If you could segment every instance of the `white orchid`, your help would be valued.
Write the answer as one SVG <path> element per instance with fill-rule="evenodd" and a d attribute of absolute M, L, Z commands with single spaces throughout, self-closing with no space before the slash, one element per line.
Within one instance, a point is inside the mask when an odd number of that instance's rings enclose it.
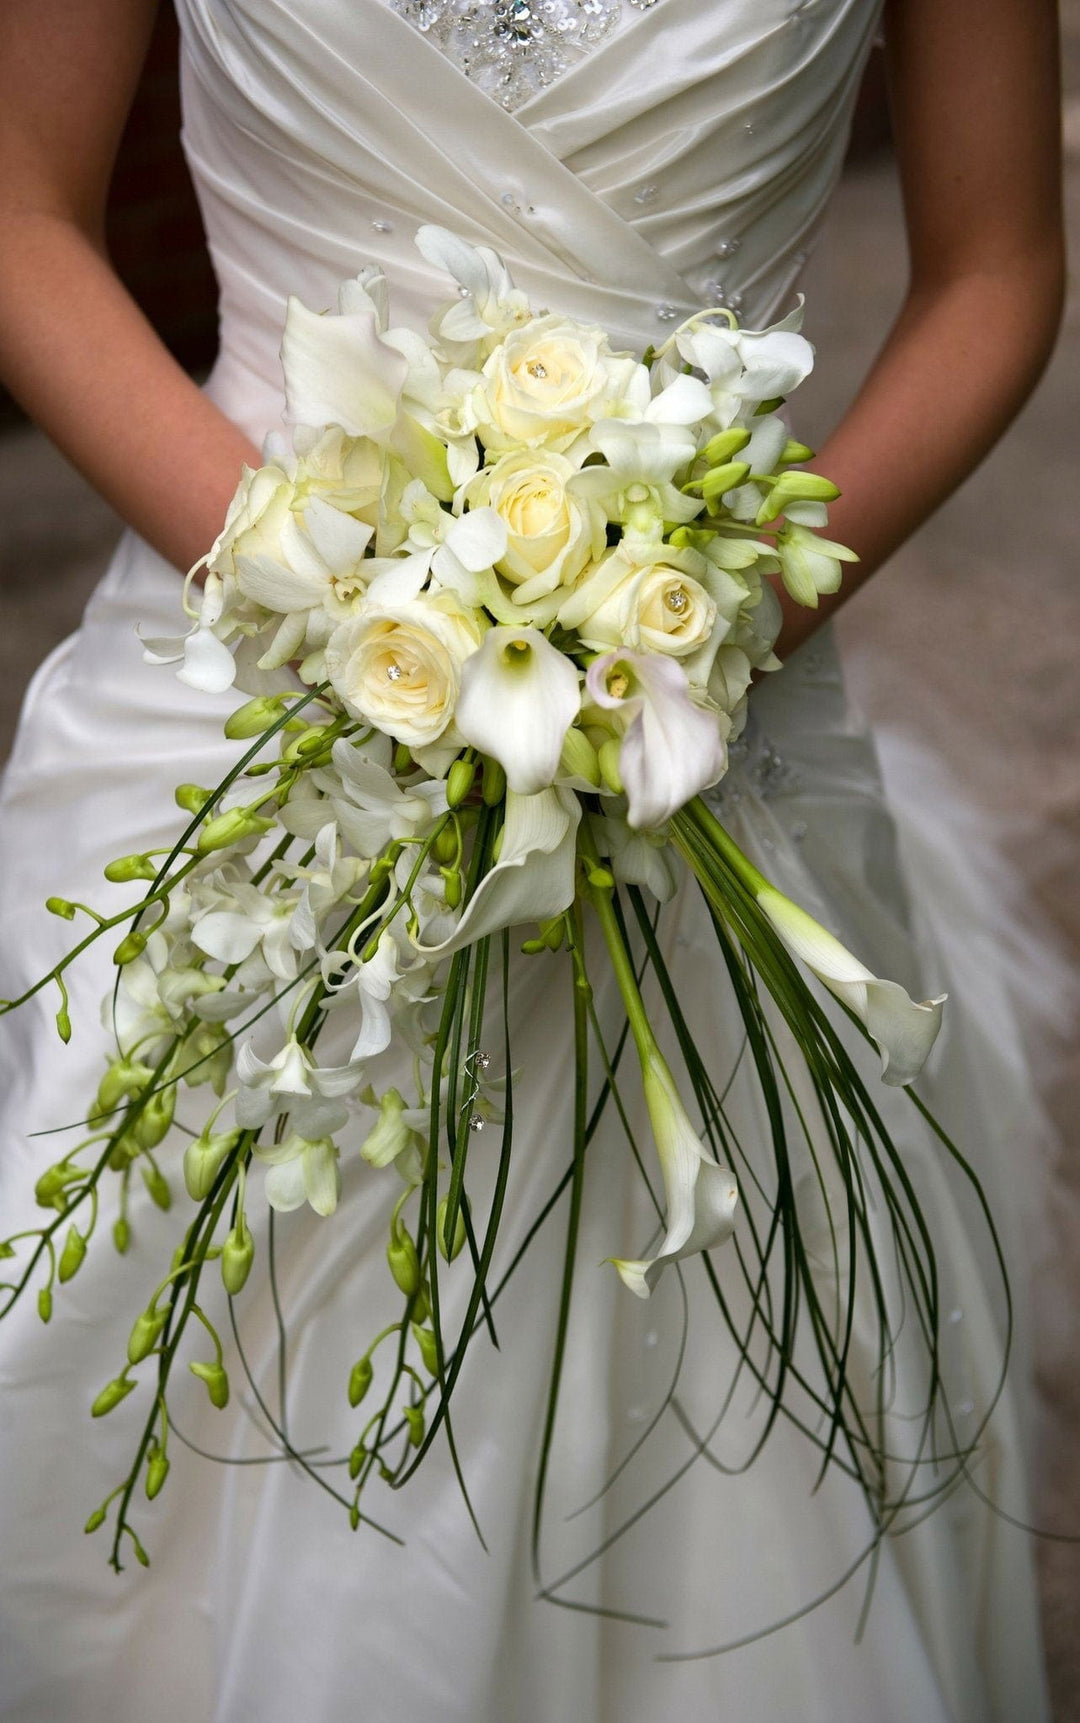
<path fill-rule="evenodd" d="M 659 536 L 665 523 L 687 523 L 702 511 L 703 500 L 684 494 L 672 482 L 675 474 L 690 464 L 696 452 L 697 439 L 681 424 L 656 423 L 644 418 L 637 423 L 606 419 L 593 426 L 591 441 L 604 458 L 604 464 L 583 466 L 569 482 L 569 490 L 601 507 L 610 521 L 622 523 L 627 529 Z"/>
<path fill-rule="evenodd" d="M 335 1102 L 317 1101 L 302 1106 L 292 1119 L 294 1127 L 279 1144 L 257 1144 L 253 1154 L 267 1169 L 263 1188 L 269 1206 L 280 1213 L 298 1209 L 306 1201 L 316 1214 L 326 1217 L 333 1213 L 340 1197 L 341 1183 L 338 1148 L 332 1135 L 348 1122 L 348 1109 Z"/>
<path fill-rule="evenodd" d="M 488 631 L 479 650 L 464 664 L 455 717 L 456 726 L 463 739 L 503 765 L 510 790 L 527 796 L 549 787 L 557 777 L 564 738 L 580 707 L 579 675 L 572 662 L 533 627 L 496 626 Z"/>
<path fill-rule="evenodd" d="M 788 396 L 812 370 L 814 354 L 811 344 L 798 332 L 803 317 L 801 305 L 784 319 L 764 331 L 745 330 L 715 318 L 695 318 L 677 332 L 673 343 L 682 360 L 704 373 L 712 402 L 712 418 L 722 429 L 732 424 L 740 414 L 751 414 L 760 403 Z"/>
<path fill-rule="evenodd" d="M 371 602 L 392 605 L 416 599 L 430 579 L 434 585 L 453 588 L 467 604 L 481 602 L 473 577 L 491 570 L 506 552 L 506 526 L 492 508 L 479 507 L 458 515 L 444 508 L 419 480 L 410 482 L 403 491 L 398 506 L 400 518 L 409 530 L 394 556 L 375 558 L 369 566 Z"/>
<path fill-rule="evenodd" d="M 800 524 L 786 521 L 776 536 L 775 549 L 785 587 L 795 601 L 810 608 L 817 608 L 820 594 L 830 594 L 838 590 L 841 583 L 841 563 L 859 561 L 857 555 L 842 544 L 823 538 L 820 534 Z"/>
<path fill-rule="evenodd" d="M 731 1171 L 713 1160 L 702 1145 L 678 1093 L 672 1074 L 649 1032 L 643 1032 L 642 1077 L 647 1108 L 658 1152 L 665 1191 L 666 1232 L 654 1257 L 646 1259 L 611 1259 L 625 1285 L 639 1297 L 648 1298 L 665 1266 L 723 1242 L 733 1231 L 738 1201 L 738 1185 Z"/>
<path fill-rule="evenodd" d="M 426 777 L 404 782 L 371 756 L 369 750 L 340 739 L 332 748 L 333 766 L 313 773 L 314 785 L 321 793 L 318 800 L 302 804 L 303 830 L 293 818 L 288 829 L 313 837 L 331 812 L 340 832 L 360 857 L 375 859 L 391 842 L 422 836 L 447 808 L 445 781 Z"/>
<path fill-rule="evenodd" d="M 587 674 L 587 693 L 598 708 L 617 714 L 623 729 L 618 768 L 627 798 L 627 817 L 630 827 L 655 829 L 704 788 L 720 779 L 727 766 L 727 752 L 718 714 L 694 702 L 683 666 L 673 659 L 656 654 L 612 651 L 593 661 Z"/>
<path fill-rule="evenodd" d="M 362 1067 L 354 1062 L 342 1067 L 319 1067 L 293 1034 L 268 1062 L 258 1057 L 250 1040 L 240 1046 L 236 1059 L 236 1073 L 240 1084 L 235 1103 L 237 1125 L 244 1129 L 259 1128 L 274 1114 L 294 1111 L 299 1103 L 317 1097 L 333 1099 L 355 1091 L 362 1082 Z"/>
<path fill-rule="evenodd" d="M 299 901 L 299 893 L 288 891 L 266 891 L 254 885 L 237 881 L 215 898 L 219 906 L 198 915 L 192 927 L 191 939 L 201 952 L 226 964 L 240 964 L 258 950 L 271 974 L 284 981 L 291 981 L 297 973 L 296 949 L 291 938 L 291 923 Z"/>

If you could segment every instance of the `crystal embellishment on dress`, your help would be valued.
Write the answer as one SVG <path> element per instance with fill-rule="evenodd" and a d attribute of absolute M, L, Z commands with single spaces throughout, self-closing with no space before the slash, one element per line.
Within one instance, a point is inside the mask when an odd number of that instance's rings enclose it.
<path fill-rule="evenodd" d="M 442 51 L 479 87 L 508 110 L 514 109 L 551 84 L 594 46 L 613 32 L 623 15 L 623 0 L 390 0 L 394 11 L 436 42 Z M 628 0 L 637 10 L 647 10 L 656 0 Z"/>

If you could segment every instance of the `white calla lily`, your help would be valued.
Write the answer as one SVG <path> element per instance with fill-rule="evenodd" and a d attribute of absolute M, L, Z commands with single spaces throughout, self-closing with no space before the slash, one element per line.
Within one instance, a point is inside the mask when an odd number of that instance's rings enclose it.
<path fill-rule="evenodd" d="M 582 803 L 574 792 L 560 786 L 524 796 L 507 789 L 506 816 L 498 862 L 483 878 L 452 933 L 438 944 L 416 946 L 424 956 L 444 957 L 486 935 L 524 922 L 551 919 L 566 910 L 573 900 L 575 888 L 576 837 Z"/>
<path fill-rule="evenodd" d="M 294 296 L 289 297 L 281 351 L 289 422 L 307 426 L 339 426 L 351 436 L 385 436 L 395 424 L 408 371 L 408 360 L 382 337 L 385 314 L 379 284 L 381 277 L 373 275 L 342 284 L 337 312 L 315 313 Z"/>
<path fill-rule="evenodd" d="M 504 626 L 491 627 L 479 648 L 464 664 L 455 716 L 456 727 L 464 740 L 498 761 L 504 769 L 510 789 L 526 797 L 550 786 L 557 776 L 564 739 L 580 708 L 579 679 L 574 664 L 535 628 Z"/>
<path fill-rule="evenodd" d="M 665 1192 L 666 1231 L 656 1255 L 648 1259 L 611 1259 L 625 1285 L 640 1298 L 648 1298 L 665 1266 L 726 1241 L 734 1228 L 739 1192 L 733 1172 L 714 1161 L 703 1147 L 683 1105 L 670 1070 L 655 1044 L 643 1055 L 642 1074 L 645 1098 L 658 1151 Z"/>
<path fill-rule="evenodd" d="M 619 713 L 627 723 L 619 755 L 619 771 L 628 802 L 627 819 L 630 827 L 656 829 L 704 788 L 716 782 L 726 770 L 727 752 L 718 714 L 694 702 L 685 670 L 677 660 L 659 654 L 612 651 L 595 660 L 587 673 L 587 692 L 597 706 Z"/>
<path fill-rule="evenodd" d="M 831 992 L 855 1014 L 879 1048 L 882 1058 L 882 1080 L 891 1086 L 910 1084 L 919 1074 L 939 1033 L 946 994 L 916 1003 L 898 983 L 877 977 L 811 916 L 764 880 L 756 893 L 758 903 L 790 953 L 805 964 Z"/>

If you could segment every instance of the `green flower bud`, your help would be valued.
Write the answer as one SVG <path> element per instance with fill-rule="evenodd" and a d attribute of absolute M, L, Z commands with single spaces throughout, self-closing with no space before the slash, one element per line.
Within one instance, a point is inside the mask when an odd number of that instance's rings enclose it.
<path fill-rule="evenodd" d="M 749 475 L 751 469 L 747 463 L 736 461 L 730 461 L 720 466 L 710 469 L 702 482 L 702 493 L 707 506 L 712 511 L 725 494 L 741 485 Z"/>
<path fill-rule="evenodd" d="M 103 1506 L 96 1509 L 89 1517 L 83 1530 L 87 1534 L 92 1534 L 104 1524 L 107 1516 L 107 1509 Z"/>
<path fill-rule="evenodd" d="M 780 456 L 780 463 L 784 465 L 799 464 L 814 458 L 814 450 L 808 446 L 793 439 L 789 439 Z"/>
<path fill-rule="evenodd" d="M 45 906 L 48 912 L 63 919 L 72 920 L 76 913 L 76 905 L 69 900 L 60 896 L 51 896 L 46 899 Z"/>
<path fill-rule="evenodd" d="M 308 761 L 321 752 L 329 756 L 329 742 L 332 741 L 331 727 L 326 725 L 313 725 L 296 737 L 283 749 L 282 759 L 289 763 Z"/>
<path fill-rule="evenodd" d="M 108 1383 L 95 1399 L 91 1408 L 91 1415 L 96 1418 L 107 1415 L 135 1389 L 136 1383 L 123 1374 Z"/>
<path fill-rule="evenodd" d="M 127 1356 L 131 1365 L 136 1365 L 149 1355 L 156 1345 L 166 1324 L 168 1312 L 151 1307 L 137 1317 L 128 1339 L 127 1348 Z"/>
<path fill-rule="evenodd" d="M 832 482 L 820 475 L 792 470 L 781 475 L 772 485 L 758 511 L 755 524 L 761 526 L 781 515 L 790 502 L 797 500 L 809 500 L 827 502 L 835 500 L 840 494 L 839 489 Z"/>
<path fill-rule="evenodd" d="M 457 869 L 443 866 L 439 870 L 444 882 L 444 893 L 447 906 L 451 909 L 456 909 L 461 903 L 463 892 L 461 872 Z"/>
<path fill-rule="evenodd" d="M 407 745 L 398 741 L 394 746 L 392 766 L 395 773 L 402 774 L 406 772 L 412 767 L 413 763 L 411 752 Z"/>
<path fill-rule="evenodd" d="M 13 1259 L 16 1255 L 15 1247 L 8 1241 L 0 1241 L 0 1260 L 8 1260 Z"/>
<path fill-rule="evenodd" d="M 251 813 L 242 808 L 234 808 L 211 819 L 199 831 L 196 847 L 200 855 L 204 855 L 265 833 L 273 827 L 275 821 Z"/>
<path fill-rule="evenodd" d="M 37 1297 L 38 1314 L 42 1322 L 47 1324 L 51 1319 L 53 1304 L 52 1292 L 50 1287 L 46 1286 L 39 1289 Z"/>
<path fill-rule="evenodd" d="M 268 729 L 284 715 L 286 708 L 281 696 L 257 696 L 239 707 L 226 720 L 223 731 L 229 740 L 250 740 Z"/>
<path fill-rule="evenodd" d="M 153 881 L 157 876 L 157 869 L 147 856 L 139 854 L 131 854 L 118 858 L 106 865 L 104 875 L 106 879 L 114 883 L 124 883 L 140 880 Z"/>
<path fill-rule="evenodd" d="M 560 768 L 566 775 L 582 778 L 596 789 L 600 783 L 600 770 L 596 750 L 582 730 L 575 726 L 571 726 L 564 737 L 560 759 Z"/>
<path fill-rule="evenodd" d="M 458 855 L 458 840 L 452 822 L 447 824 L 439 831 L 432 845 L 432 851 L 437 861 L 446 864 L 453 862 Z"/>
<path fill-rule="evenodd" d="M 227 1375 L 224 1367 L 216 1362 L 192 1361 L 189 1365 L 189 1370 L 205 1383 L 211 1403 L 218 1409 L 224 1409 L 229 1400 L 229 1387 Z"/>
<path fill-rule="evenodd" d="M 174 793 L 174 800 L 181 809 L 192 814 L 199 814 L 212 800 L 212 791 L 191 783 L 185 783 L 177 787 Z"/>
<path fill-rule="evenodd" d="M 139 930 L 133 930 L 120 941 L 113 954 L 113 960 L 116 965 L 122 967 L 132 962 L 144 952 L 147 942 L 147 935 Z"/>
<path fill-rule="evenodd" d="M 150 1560 L 148 1554 L 135 1535 L 132 1532 L 132 1542 L 135 1555 L 141 1566 L 148 1568 L 150 1564 Z"/>
<path fill-rule="evenodd" d="M 355 1408 L 361 1403 L 370 1388 L 374 1373 L 372 1361 L 369 1355 L 364 1354 L 354 1365 L 350 1375 L 348 1387 L 348 1397 L 350 1405 Z"/>
<path fill-rule="evenodd" d="M 130 1226 L 125 1216 L 119 1216 L 113 1225 L 112 1232 L 114 1246 L 118 1253 L 122 1255 L 126 1253 L 130 1245 L 131 1235 Z"/>
<path fill-rule="evenodd" d="M 65 1045 L 70 1042 L 72 1031 L 70 1015 L 66 1005 L 61 1005 L 55 1016 L 55 1021 L 58 1033 L 62 1041 Z"/>
<path fill-rule="evenodd" d="M 74 1277 L 86 1256 L 87 1246 L 86 1239 L 73 1224 L 69 1229 L 58 1265 L 58 1279 L 62 1284 Z"/>
<path fill-rule="evenodd" d="M 483 762 L 482 785 L 482 797 L 485 805 L 489 807 L 497 806 L 504 800 L 506 793 L 506 775 L 501 763 L 487 756 Z"/>
<path fill-rule="evenodd" d="M 414 1319 L 419 1323 L 425 1322 L 430 1314 L 430 1308 L 427 1290 L 424 1284 L 421 1284 L 414 1297 L 412 1307 Z"/>
<path fill-rule="evenodd" d="M 413 1335 L 417 1342 L 425 1368 L 434 1377 L 438 1372 L 438 1353 L 435 1333 L 430 1329 L 413 1322 L 411 1326 Z"/>
<path fill-rule="evenodd" d="M 396 1234 L 392 1234 L 387 1249 L 388 1262 L 394 1279 L 401 1291 L 407 1296 L 414 1295 L 420 1284 L 420 1265 L 415 1245 L 405 1227 L 400 1227 Z"/>
<path fill-rule="evenodd" d="M 222 1281 L 229 1296 L 236 1296 L 242 1289 L 249 1275 L 255 1252 L 254 1238 L 241 1214 L 235 1227 L 229 1232 L 223 1247 L 221 1259 Z"/>
<path fill-rule="evenodd" d="M 176 1084 L 170 1084 L 149 1096 L 134 1122 L 131 1131 L 141 1148 L 148 1149 L 155 1147 L 163 1140 L 171 1126 L 176 1104 Z"/>
<path fill-rule="evenodd" d="M 348 1467 L 350 1479 L 354 1482 L 359 1474 L 367 1457 L 368 1451 L 362 1443 L 358 1443 L 350 1453 Z"/>
<path fill-rule="evenodd" d="M 786 398 L 782 396 L 778 396 L 766 400 L 759 403 L 755 410 L 754 416 L 764 416 L 776 411 L 779 407 L 783 405 Z"/>
<path fill-rule="evenodd" d="M 357 1530 L 360 1524 L 361 1515 L 358 1502 L 354 1500 L 349 1509 L 349 1516 L 350 1526 L 353 1531 Z"/>
<path fill-rule="evenodd" d="M 596 865 L 589 868 L 587 872 L 587 878 L 590 885 L 599 890 L 613 890 L 615 883 L 614 876 L 608 868 L 602 865 Z"/>
<path fill-rule="evenodd" d="M 164 1486 L 169 1470 L 169 1461 L 163 1449 L 155 1443 L 148 1454 L 145 1488 L 147 1498 L 153 1500 Z"/>
<path fill-rule="evenodd" d="M 124 1131 L 110 1148 L 107 1163 L 111 1171 L 122 1172 L 140 1155 L 140 1147 L 132 1133 Z"/>
<path fill-rule="evenodd" d="M 220 1169 L 227 1158 L 235 1149 L 240 1139 L 240 1131 L 235 1130 L 208 1136 L 203 1135 L 189 1143 L 183 1156 L 183 1174 L 188 1194 L 194 1201 L 201 1202 L 209 1195 Z"/>
<path fill-rule="evenodd" d="M 455 1221 L 454 1235 L 448 1252 L 446 1241 L 446 1218 L 448 1198 L 444 1197 L 438 1205 L 436 1225 L 436 1234 L 440 1254 L 448 1261 L 453 1261 L 460 1252 L 466 1242 L 467 1232 L 465 1220 L 460 1204 Z"/>
<path fill-rule="evenodd" d="M 563 916 L 559 916 L 539 922 L 542 941 L 547 948 L 553 951 L 561 949 L 565 936 L 565 922 Z"/>
<path fill-rule="evenodd" d="M 425 1427 L 423 1408 L 419 1406 L 408 1406 L 403 1409 L 403 1415 L 408 1428 L 408 1439 L 411 1446 L 418 1448 L 423 1442 Z"/>
<path fill-rule="evenodd" d="M 111 1113 L 125 1097 L 133 1099 L 139 1095 L 153 1076 L 152 1068 L 140 1062 L 127 1060 L 121 1057 L 112 1060 L 98 1088 L 96 1112 L 106 1114 Z"/>
<path fill-rule="evenodd" d="M 66 1186 L 79 1180 L 84 1177 L 82 1170 L 75 1166 L 62 1162 L 50 1167 L 40 1176 L 35 1185 L 35 1200 L 40 1207 L 63 1209 L 64 1203 L 63 1192 Z"/>
<path fill-rule="evenodd" d="M 474 762 L 458 759 L 451 765 L 447 778 L 447 803 L 450 808 L 454 808 L 463 803 L 472 789 L 476 773 Z"/>
<path fill-rule="evenodd" d="M 622 793 L 623 787 L 619 767 L 619 756 L 621 748 L 621 738 L 612 737 L 602 743 L 598 751 L 598 763 L 603 782 L 616 793 Z"/>
<path fill-rule="evenodd" d="M 718 467 L 729 461 L 743 448 L 750 439 L 750 430 L 740 427 L 734 427 L 715 436 L 706 444 L 702 453 L 710 468 Z"/>
<path fill-rule="evenodd" d="M 144 1183 L 154 1203 L 164 1212 L 168 1212 L 172 1203 L 172 1192 L 168 1181 L 158 1168 L 148 1162 L 143 1162 L 141 1169 Z"/>

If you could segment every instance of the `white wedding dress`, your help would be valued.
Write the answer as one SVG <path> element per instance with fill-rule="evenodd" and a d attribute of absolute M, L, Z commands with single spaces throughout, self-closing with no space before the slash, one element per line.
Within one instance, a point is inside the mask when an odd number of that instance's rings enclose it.
<path fill-rule="evenodd" d="M 99 1239 L 44 1330 L 29 1300 L 0 1326 L 0 1718 L 12 1723 L 598 1723 L 1037 1723 L 1047 1715 L 1030 1544 L 966 1488 L 878 1554 L 873 1602 L 856 1644 L 866 1569 L 808 1615 L 723 1657 L 659 1660 L 758 1634 L 833 1587 L 869 1543 L 870 1525 L 859 1491 L 836 1473 L 813 1495 L 818 1452 L 782 1421 L 748 1473 L 725 1476 L 705 1458 L 559 1596 L 666 1620 L 661 1629 L 535 1600 L 528 1526 L 564 1241 L 562 1209 L 545 1225 L 497 1308 L 501 1351 L 477 1342 L 458 1393 L 457 1438 L 488 1552 L 473 1534 L 442 1444 L 400 1496 L 376 1485 L 366 1509 L 405 1539 L 402 1548 L 361 1527 L 289 1464 L 213 1465 L 171 1440 L 172 1473 L 160 1498 L 134 1507 L 152 1567 L 107 1568 L 107 1530 L 83 1539 L 83 1521 L 126 1471 L 147 1392 L 91 1424 L 89 1402 L 122 1363 L 129 1324 L 165 1268 L 178 1218 L 161 1215 L 137 1183 L 127 1257 Z M 391 282 L 394 321 L 419 326 L 451 289 L 413 249 L 416 226 L 434 221 L 498 250 L 534 303 L 598 322 L 639 351 L 702 301 L 731 304 L 755 328 L 787 305 L 842 160 L 851 108 L 878 18 L 878 0 L 611 0 L 610 30 L 511 112 L 472 81 L 428 26 L 440 7 L 375 0 L 183 0 L 185 139 L 222 288 L 222 348 L 209 393 L 257 441 L 281 420 L 278 350 L 286 295 L 328 306 L 339 281 L 376 260 Z M 220 735 L 227 700 L 198 695 L 142 661 L 134 630 L 176 632 L 179 576 L 129 534 L 75 634 L 34 677 L 5 785 L 0 833 L 0 989 L 10 997 L 56 960 L 71 930 L 39 907 L 49 891 L 102 903 L 106 860 L 173 840 L 176 781 L 216 782 L 236 752 Z M 900 871 L 871 739 L 849 712 L 827 633 L 751 696 L 754 718 L 722 802 L 735 836 L 773 879 L 841 935 L 877 972 L 927 992 Z M 602 1257 L 637 1252 L 650 1232 L 637 1174 L 612 1116 L 592 1154 L 543 1562 L 548 1581 L 586 1557 L 693 1454 L 670 1410 L 610 1493 L 577 1517 L 662 1402 L 680 1326 L 675 1276 L 645 1305 L 623 1290 Z M 289 1435 L 346 1454 L 358 1430 L 343 1393 L 350 1364 L 390 1309 L 383 1244 L 394 1179 L 345 1154 L 342 1207 L 326 1222 L 305 1211 L 278 1221 L 277 1248 L 289 1337 Z M 112 966 L 98 953 L 74 972 L 71 1046 L 55 1037 L 52 996 L 0 1021 L 1 1230 L 34 1224 L 33 1179 L 74 1137 L 33 1135 L 82 1118 L 103 1065 L 98 1005 Z M 950 1386 L 959 1423 L 986 1404 L 1001 1357 L 1001 1305 L 974 1212 L 906 1098 L 891 1092 L 883 1104 L 936 1229 Z M 570 1137 L 568 981 L 556 960 L 529 959 L 513 975 L 520 1079 L 508 1235 L 518 1238 L 566 1166 Z M 973 1157 L 1000 1214 L 1019 1289 L 1026 1094 L 957 997 L 924 1091 Z M 742 1035 L 698 898 L 683 891 L 660 922 L 685 1009 L 725 1065 Z M 220 1414 L 186 1372 L 172 1409 L 181 1432 L 203 1450 L 251 1461 L 269 1454 L 258 1411 L 231 1354 L 232 1406 Z M 1026 1514 L 1019 1434 L 1024 1355 L 984 1437 L 979 1483 L 1010 1514 Z M 730 1360 L 698 1312 L 680 1389 L 685 1412 L 703 1431 L 718 1411 Z M 266 1281 L 257 1273 L 237 1303 L 249 1358 L 262 1393 L 276 1405 L 277 1337 Z M 753 1418 L 747 1394 L 712 1443 L 725 1464 L 739 1459 Z M 966 918 L 961 883 L 937 881 L 937 913 L 959 939 Z M 478 32 L 522 26 L 519 1 L 475 8 Z M 734 1266 L 728 1246 L 714 1254 L 722 1279 Z"/>

